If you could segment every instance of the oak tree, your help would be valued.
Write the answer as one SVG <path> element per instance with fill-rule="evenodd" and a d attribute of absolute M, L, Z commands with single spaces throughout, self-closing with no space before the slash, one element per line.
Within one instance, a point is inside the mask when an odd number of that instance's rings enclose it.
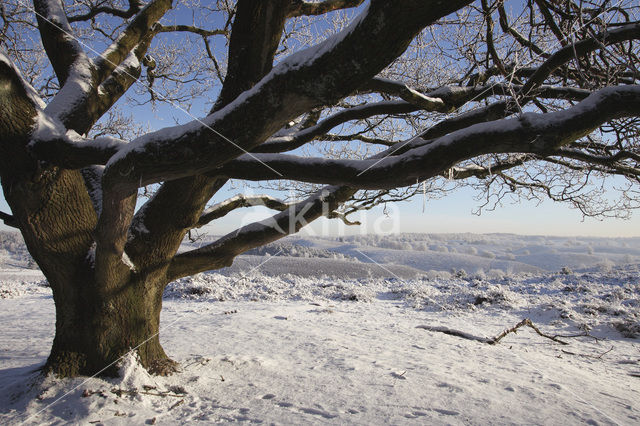
<path fill-rule="evenodd" d="M 477 188 L 490 208 L 506 197 L 545 197 L 570 203 L 587 215 L 623 215 L 638 206 L 640 174 L 639 6 L 632 0 L 479 0 L 333 0 L 213 1 L 129 0 L 5 0 L 0 7 L 0 180 L 11 212 L 0 212 L 0 219 L 21 231 L 29 250 L 50 283 L 56 308 L 56 333 L 46 369 L 63 376 L 115 373 L 113 362 L 134 347 L 146 369 L 162 374 L 174 368 L 158 339 L 163 290 L 171 280 L 229 265 L 243 252 L 279 239 L 322 216 L 350 222 L 347 214 L 421 191 L 437 195 L 463 184 Z M 177 252 L 186 234 L 240 208 L 258 204 L 277 211 L 269 220 L 248 224 L 200 248 Z M 153 108 L 166 102 L 184 109 L 210 101 L 204 117 L 156 131 L 144 131 L 129 108 Z M 278 199 L 271 196 L 220 198 L 229 179 L 298 188 L 303 199 Z M 153 188 L 153 196 L 142 198 L 145 188 Z"/>

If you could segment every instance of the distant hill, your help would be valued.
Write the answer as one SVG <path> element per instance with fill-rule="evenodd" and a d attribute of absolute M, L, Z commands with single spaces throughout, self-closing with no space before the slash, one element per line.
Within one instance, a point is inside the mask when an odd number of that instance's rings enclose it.
<path fill-rule="evenodd" d="M 0 231 L 0 266 L 5 266 L 21 268 L 38 269 L 37 265 L 29 253 L 22 237 L 18 232 L 6 231 Z"/>
<path fill-rule="evenodd" d="M 317 237 L 301 235 L 294 235 L 268 245 L 251 250 L 236 260 L 233 267 L 222 271 L 224 273 L 243 269 L 250 264 L 252 268 L 261 263 L 260 258 L 276 257 L 267 268 L 271 274 L 322 275 L 332 275 L 343 273 L 353 277 L 367 269 L 367 264 L 387 265 L 393 271 L 375 270 L 376 275 L 398 274 L 404 277 L 415 276 L 427 272 L 445 272 L 450 274 L 523 273 L 556 272 L 564 268 L 576 270 L 592 268 L 609 269 L 617 265 L 640 263 L 640 238 L 559 237 L 555 236 L 526 236 L 511 234 L 420 234 L 405 233 L 385 235 L 362 235 L 338 237 Z M 27 250 L 21 236 L 16 232 L 0 231 L 0 267 L 38 269 Z M 209 235 L 196 242 L 186 240 L 180 250 L 189 250 L 214 241 L 217 237 Z"/>

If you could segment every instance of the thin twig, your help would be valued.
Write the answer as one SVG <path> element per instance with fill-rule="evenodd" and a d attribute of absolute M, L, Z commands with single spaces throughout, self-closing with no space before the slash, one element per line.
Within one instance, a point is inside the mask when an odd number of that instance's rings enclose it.
<path fill-rule="evenodd" d="M 175 408 L 184 403 L 184 399 L 180 399 L 180 400 L 173 404 L 168 410 L 169 411 L 173 410 Z"/>
<path fill-rule="evenodd" d="M 591 358 L 598 359 L 602 359 L 603 356 L 611 352 L 614 348 L 614 346 L 611 346 L 611 348 L 604 352 L 598 355 L 583 354 L 571 352 L 571 351 L 562 350 L 562 352 L 569 355 L 573 355 Z"/>
<path fill-rule="evenodd" d="M 486 343 L 492 344 L 496 344 L 503 338 L 507 335 L 511 333 L 516 333 L 518 329 L 524 326 L 528 326 L 534 330 L 537 334 L 543 337 L 547 338 L 564 345 L 568 345 L 568 343 L 563 341 L 559 339 L 555 336 L 548 335 L 542 332 L 532 323 L 529 318 L 524 319 L 513 327 L 505 330 L 497 336 L 492 339 Z"/>

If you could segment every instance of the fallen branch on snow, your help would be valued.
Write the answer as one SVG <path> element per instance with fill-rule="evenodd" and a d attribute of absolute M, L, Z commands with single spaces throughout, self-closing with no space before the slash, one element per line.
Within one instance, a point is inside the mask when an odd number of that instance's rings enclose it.
<path fill-rule="evenodd" d="M 568 345 L 568 343 L 557 338 L 557 336 L 553 336 L 543 333 L 534 325 L 529 318 L 524 319 L 513 327 L 505 330 L 493 338 L 482 337 L 476 336 L 466 332 L 445 327 L 437 326 L 420 325 L 416 327 L 430 331 L 438 332 L 462 338 L 492 345 L 496 344 L 507 335 L 511 333 L 516 333 L 519 328 L 526 326 L 530 327 L 539 335 L 564 345 Z"/>

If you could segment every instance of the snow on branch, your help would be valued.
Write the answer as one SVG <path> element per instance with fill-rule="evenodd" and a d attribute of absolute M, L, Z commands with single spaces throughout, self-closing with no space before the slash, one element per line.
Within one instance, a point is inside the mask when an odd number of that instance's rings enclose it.
<path fill-rule="evenodd" d="M 39 158 L 67 169 L 79 169 L 91 165 L 103 165 L 122 148 L 126 146 L 126 142 L 116 138 L 105 136 L 93 139 L 86 138 L 81 136 L 73 130 L 66 130 L 65 126 L 58 120 L 47 115 L 45 111 L 39 113 L 32 134 L 32 140 L 29 145 L 29 149 Z"/>
<path fill-rule="evenodd" d="M 153 0 L 142 9 L 129 24 L 112 45 L 108 47 L 96 61 L 96 83 L 100 84 L 110 75 L 112 71 L 126 59 L 134 48 L 139 45 L 149 32 L 153 31 L 153 27 L 157 22 L 171 7 L 171 0 Z"/>
<path fill-rule="evenodd" d="M 14 216 L 10 214 L 0 211 L 0 220 L 2 220 L 6 226 L 14 227 L 15 228 L 19 228 Z"/>
<path fill-rule="evenodd" d="M 242 195 L 237 195 L 222 202 L 215 204 L 204 211 L 195 227 L 198 228 L 226 215 L 232 211 L 240 208 L 256 206 L 263 206 L 275 210 L 282 211 L 290 207 L 288 204 L 281 200 L 267 195 L 248 196 Z"/>
<path fill-rule="evenodd" d="M 354 195 L 356 190 L 346 187 L 325 187 L 308 198 L 290 206 L 285 210 L 265 220 L 247 225 L 229 234 L 210 244 L 197 249 L 176 255 L 171 264 L 167 275 L 172 280 L 199 272 L 231 265 L 235 257 L 248 250 L 277 240 L 291 234 L 295 233 L 312 221 L 323 216 L 330 216 L 335 209 Z"/>
<path fill-rule="evenodd" d="M 418 137 L 399 145 L 404 148 L 402 154 L 396 155 L 399 147 L 393 147 L 386 151 L 386 157 L 361 160 L 343 160 L 303 157 L 279 154 L 256 154 L 252 157 L 244 155 L 217 170 L 221 176 L 251 180 L 274 179 L 287 179 L 336 185 L 348 185 L 363 189 L 382 189 L 408 185 L 441 174 L 459 162 L 480 155 L 494 153 L 529 153 L 544 156 L 558 153 L 557 149 L 590 133 L 604 123 L 616 118 L 640 115 L 640 85 L 631 85 L 605 88 L 595 92 L 578 104 L 566 110 L 544 114 L 526 113 L 514 118 L 476 124 L 432 140 L 425 140 Z M 260 161 L 279 171 L 282 176 L 278 177 L 258 166 Z"/>
<path fill-rule="evenodd" d="M 26 96 L 31 102 L 36 109 L 44 109 L 46 105 L 32 85 L 23 77 L 21 72 L 5 54 L 0 50 L 0 65 L 3 69 L 0 70 L 0 78 L 12 80 L 19 85 Z"/>
<path fill-rule="evenodd" d="M 423 104 L 412 102 L 409 96 L 404 96 L 404 101 L 384 101 L 345 109 L 338 112 L 313 126 L 292 133 L 281 132 L 253 150 L 254 153 L 275 153 L 293 150 L 315 139 L 330 140 L 346 140 L 337 135 L 326 135 L 331 129 L 349 121 L 368 118 L 378 115 L 404 114 L 421 110 L 426 111 L 449 112 L 471 100 L 479 101 L 487 97 L 497 95 L 510 96 L 514 91 L 518 91 L 523 86 L 498 84 L 487 86 L 465 87 L 443 87 L 425 95 L 407 87 L 403 83 L 375 78 L 360 89 L 385 91 L 385 93 L 395 93 L 404 89 L 411 91 L 427 100 Z M 481 122 L 503 118 L 507 109 L 507 103 L 501 102 L 441 122 L 429 129 L 423 136 L 429 138 L 443 135 L 449 132 Z M 547 86 L 540 86 L 539 98 L 556 99 L 583 100 L 592 92 L 582 89 Z M 353 139 L 390 146 L 395 143 L 383 140 L 375 140 L 359 135 Z M 392 86 L 395 91 L 385 90 Z M 437 93 L 440 97 L 431 97 Z"/>
<path fill-rule="evenodd" d="M 370 90 L 397 96 L 407 102 L 417 106 L 427 111 L 435 111 L 447 113 L 452 112 L 455 108 L 451 105 L 449 105 L 439 98 L 431 97 L 421 93 L 411 88 L 404 83 L 388 79 L 378 77 L 371 80 L 365 87 Z"/>
<path fill-rule="evenodd" d="M 109 109 L 140 75 L 139 59 L 144 55 L 154 34 L 152 28 L 156 21 L 160 19 L 171 6 L 171 0 L 155 0 L 147 5 L 129 24 L 116 41 L 99 57 L 93 61 L 88 58 L 74 37 L 61 5 L 58 0 L 36 1 L 36 9 L 44 46 L 61 83 L 62 88 L 51 101 L 46 109 L 47 114 L 62 122 L 64 126 L 84 134 Z"/>
<path fill-rule="evenodd" d="M 95 103 L 97 106 L 94 113 L 90 116 L 90 122 L 95 122 L 107 111 L 112 107 L 115 103 L 141 75 L 141 70 L 140 59 L 146 52 L 148 47 L 148 43 L 141 43 L 111 74 L 97 89 Z"/>
<path fill-rule="evenodd" d="M 61 86 L 60 90 L 46 107 L 47 114 L 61 121 L 68 127 L 84 133 L 86 129 L 80 129 L 76 126 L 70 126 L 74 112 L 85 109 L 87 99 L 96 86 L 94 79 L 95 68 L 92 60 L 90 60 L 75 37 L 73 30 L 70 26 L 65 13 L 62 2 L 58 0 L 34 0 L 34 6 L 43 45 Z"/>
<path fill-rule="evenodd" d="M 166 129 L 146 135 L 134 141 L 110 160 L 105 171 L 105 178 L 121 189 L 131 194 L 138 186 L 203 173 L 256 147 L 292 119 L 315 107 L 332 103 L 351 93 L 381 70 L 404 51 L 417 32 L 429 23 L 465 5 L 469 0 L 459 0 L 427 8 L 419 0 L 404 0 L 393 4 L 376 0 L 346 29 L 316 46 L 296 53 L 281 62 L 253 88 L 245 92 L 224 108 L 205 118 L 184 125 Z M 354 46 L 377 46 L 373 48 L 354 50 Z M 251 123 L 245 123 L 248 116 L 254 117 Z"/>
<path fill-rule="evenodd" d="M 86 68 L 90 63 L 90 61 L 77 41 L 74 36 L 74 32 L 69 23 L 62 4 L 61 0 L 34 0 L 34 8 L 43 45 L 59 81 L 61 86 L 65 84 L 72 71 L 73 66 Z M 79 72 L 78 68 L 75 73 Z"/>

